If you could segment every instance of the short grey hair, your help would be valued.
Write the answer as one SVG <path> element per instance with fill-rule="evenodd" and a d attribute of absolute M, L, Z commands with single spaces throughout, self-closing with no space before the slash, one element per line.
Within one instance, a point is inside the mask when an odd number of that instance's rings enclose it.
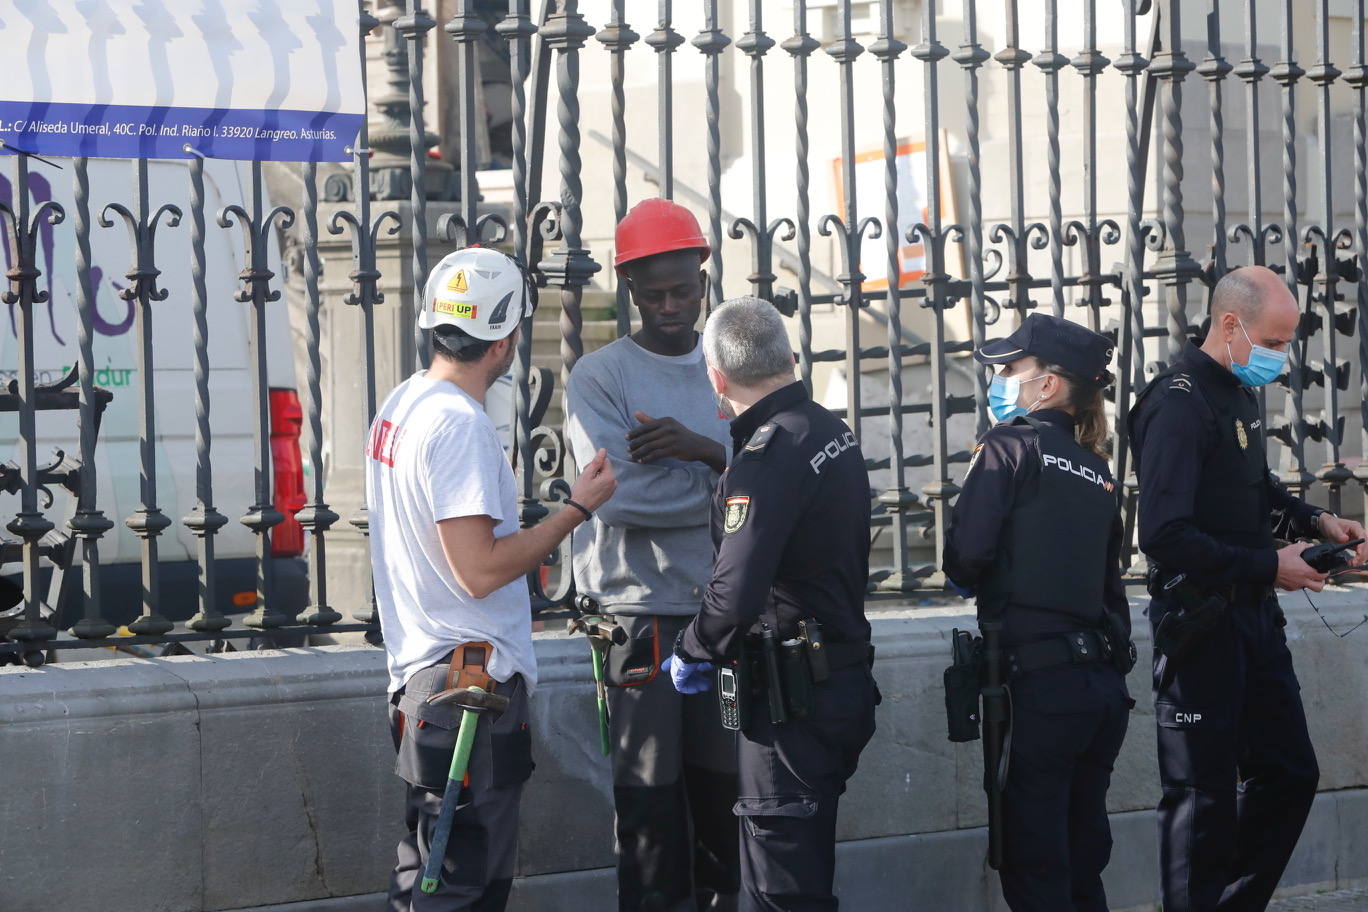
<path fill-rule="evenodd" d="M 754 386 L 782 376 L 792 377 L 794 363 L 791 345 L 780 314 L 771 303 L 752 296 L 742 296 L 725 301 L 711 313 L 704 328 L 703 343 L 706 361 L 731 381 L 743 386 Z"/>

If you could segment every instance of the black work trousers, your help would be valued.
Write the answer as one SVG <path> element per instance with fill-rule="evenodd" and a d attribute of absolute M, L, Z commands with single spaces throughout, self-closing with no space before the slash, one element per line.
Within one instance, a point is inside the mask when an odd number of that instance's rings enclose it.
<path fill-rule="evenodd" d="M 735 812 L 741 820 L 741 912 L 822 912 L 839 908 L 833 892 L 835 865 L 835 835 L 838 800 L 857 767 L 859 755 L 874 733 L 878 690 L 868 666 L 863 664 L 834 671 L 827 682 L 814 686 L 810 715 L 774 725 L 763 700 L 752 707 L 750 724 L 738 743 L 739 792 Z"/>
<path fill-rule="evenodd" d="M 1258 912 L 1265 909 L 1297 842 L 1315 796 L 1319 772 L 1284 631 L 1285 618 L 1272 594 L 1263 599 L 1236 603 L 1222 616 L 1219 625 L 1178 665 L 1156 652 L 1154 670 L 1158 755 L 1163 791 L 1158 809 L 1164 912 Z M 1157 626 L 1170 604 L 1155 597 L 1150 606 L 1150 624 Z"/>
<path fill-rule="evenodd" d="M 610 648 L 607 667 L 618 861 L 618 912 L 736 912 L 739 871 L 736 822 L 732 812 L 737 790 L 735 733 L 722 728 L 716 690 L 685 696 L 674 689 L 669 673 L 659 670 L 662 657 L 668 656 L 678 633 L 693 616 L 622 616 L 617 619 L 629 637 L 627 644 Z"/>
<path fill-rule="evenodd" d="M 1009 767 L 1003 799 L 1004 855 L 999 875 L 1004 896 L 1012 912 L 1108 912 L 1101 876 L 1110 858 L 1112 841 L 1105 803 L 1113 766 L 1124 740 L 1131 705 L 1122 676 L 1110 665 L 1095 663 L 1083 665 L 1062 665 L 1027 674 L 1012 683 L 1012 724 Z"/>

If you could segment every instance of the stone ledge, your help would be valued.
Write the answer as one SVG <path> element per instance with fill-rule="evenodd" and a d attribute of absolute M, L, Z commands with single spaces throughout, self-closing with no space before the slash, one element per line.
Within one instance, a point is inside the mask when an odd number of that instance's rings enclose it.
<path fill-rule="evenodd" d="M 838 846 L 837 892 L 844 908 L 866 912 L 907 909 L 964 912 L 1007 912 L 995 875 L 984 864 L 987 835 L 983 827 L 962 830 L 844 842 Z M 1304 836 L 1277 893 L 1282 897 L 1355 887 L 1368 882 L 1368 858 L 1347 844 L 1329 852 L 1322 851 L 1325 838 L 1333 838 L 1346 819 L 1368 820 L 1368 790 L 1322 793 L 1315 802 Z M 1155 812 L 1139 811 L 1112 815 L 1113 859 L 1125 859 L 1125 864 L 1111 864 L 1105 876 L 1109 901 L 1115 912 L 1157 912 L 1157 849 Z M 508 912 L 559 912 L 614 908 L 615 869 L 598 869 L 527 877 L 516 880 Z M 360 912 L 381 907 L 385 895 L 377 894 L 235 910 L 231 912 Z M 1355 828 L 1368 834 L 1368 827 L 1358 823 Z"/>
<path fill-rule="evenodd" d="M 8 780 L 0 822 L 24 821 L 25 839 L 0 841 L 0 908 L 88 908 L 96 895 L 102 912 L 193 912 L 323 902 L 326 898 L 363 896 L 383 887 L 400 825 L 402 788 L 392 774 L 392 749 L 384 720 L 384 653 L 369 647 L 330 646 L 272 652 L 59 664 L 39 669 L 1 668 L 0 763 Z M 839 830 L 852 871 L 868 855 L 876 866 L 950 842 L 958 847 L 930 870 L 959 883 L 982 865 L 968 843 L 984 822 L 979 745 L 951 745 L 945 740 L 941 680 L 951 628 L 972 626 L 972 606 L 882 609 L 871 613 L 878 652 L 876 672 L 885 696 L 877 733 L 845 798 Z M 532 706 L 537 771 L 525 792 L 520 883 L 572 892 L 612 878 L 611 791 L 606 760 L 598 754 L 587 647 L 582 640 L 545 632 L 536 638 L 543 679 Z M 1335 826 L 1315 824 L 1302 841 L 1303 852 L 1345 860 L 1334 877 L 1351 877 L 1355 860 L 1368 858 L 1368 810 L 1356 796 L 1368 782 L 1367 670 L 1358 638 L 1332 638 L 1300 595 L 1285 599 L 1289 644 L 1295 655 L 1323 775 L 1318 807 L 1344 808 Z M 1139 701 L 1109 796 L 1119 830 L 1138 826 L 1130 858 L 1152 859 L 1154 839 L 1149 813 L 1158 794 L 1143 601 L 1133 604 L 1141 663 L 1128 682 Z M 1368 587 L 1356 586 L 1315 597 L 1332 625 L 1343 630 L 1363 616 Z M 61 879 L 32 878 L 49 864 L 55 847 L 87 861 Z M 1125 867 L 1152 890 L 1152 862 Z M 1298 883 L 1329 882 L 1331 877 L 1307 874 Z M 904 847 L 885 857 L 881 845 Z"/>

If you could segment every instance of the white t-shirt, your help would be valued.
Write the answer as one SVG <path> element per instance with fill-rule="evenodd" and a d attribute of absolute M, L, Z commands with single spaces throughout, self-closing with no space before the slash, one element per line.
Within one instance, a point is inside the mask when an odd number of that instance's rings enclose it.
<path fill-rule="evenodd" d="M 529 594 L 524 579 L 516 579 L 482 599 L 473 598 L 458 584 L 440 543 L 437 522 L 451 518 L 486 515 L 496 520 L 495 538 L 505 537 L 518 529 L 516 482 L 491 420 L 477 402 L 451 382 L 430 379 L 420 370 L 391 392 L 377 414 L 368 437 L 366 485 L 374 585 L 388 657 L 390 693 L 403 686 L 413 673 L 430 665 L 462 642 L 489 641 L 494 649 L 487 669 L 498 682 L 522 673 L 530 692 L 536 685 L 536 663 L 532 645 Z"/>

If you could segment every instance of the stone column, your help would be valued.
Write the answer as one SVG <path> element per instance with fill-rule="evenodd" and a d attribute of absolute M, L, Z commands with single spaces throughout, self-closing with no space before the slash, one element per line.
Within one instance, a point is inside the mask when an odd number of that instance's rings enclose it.
<path fill-rule="evenodd" d="M 365 464 L 363 448 L 368 429 L 364 365 L 366 354 L 365 321 L 361 309 L 343 302 L 351 290 L 352 253 L 349 235 L 322 234 L 318 250 L 323 263 L 321 324 L 323 364 L 323 413 L 328 502 L 343 519 L 329 534 L 329 588 L 335 608 L 347 615 L 361 611 L 367 600 L 369 554 L 366 537 L 346 520 L 355 516 L 364 494 Z M 412 344 L 414 329 L 411 211 L 408 201 L 375 201 L 375 215 L 388 209 L 397 212 L 404 228 L 393 236 L 382 235 L 377 246 L 377 268 L 381 275 L 378 288 L 385 298 L 374 310 L 373 352 L 378 406 L 393 388 L 416 370 Z M 437 237 L 436 222 L 445 214 L 457 212 L 457 203 L 429 201 L 427 206 L 429 262 L 435 265 L 452 247 Z M 352 208 L 351 203 L 325 203 L 320 206 L 319 221 L 325 226 L 339 208 Z"/>

